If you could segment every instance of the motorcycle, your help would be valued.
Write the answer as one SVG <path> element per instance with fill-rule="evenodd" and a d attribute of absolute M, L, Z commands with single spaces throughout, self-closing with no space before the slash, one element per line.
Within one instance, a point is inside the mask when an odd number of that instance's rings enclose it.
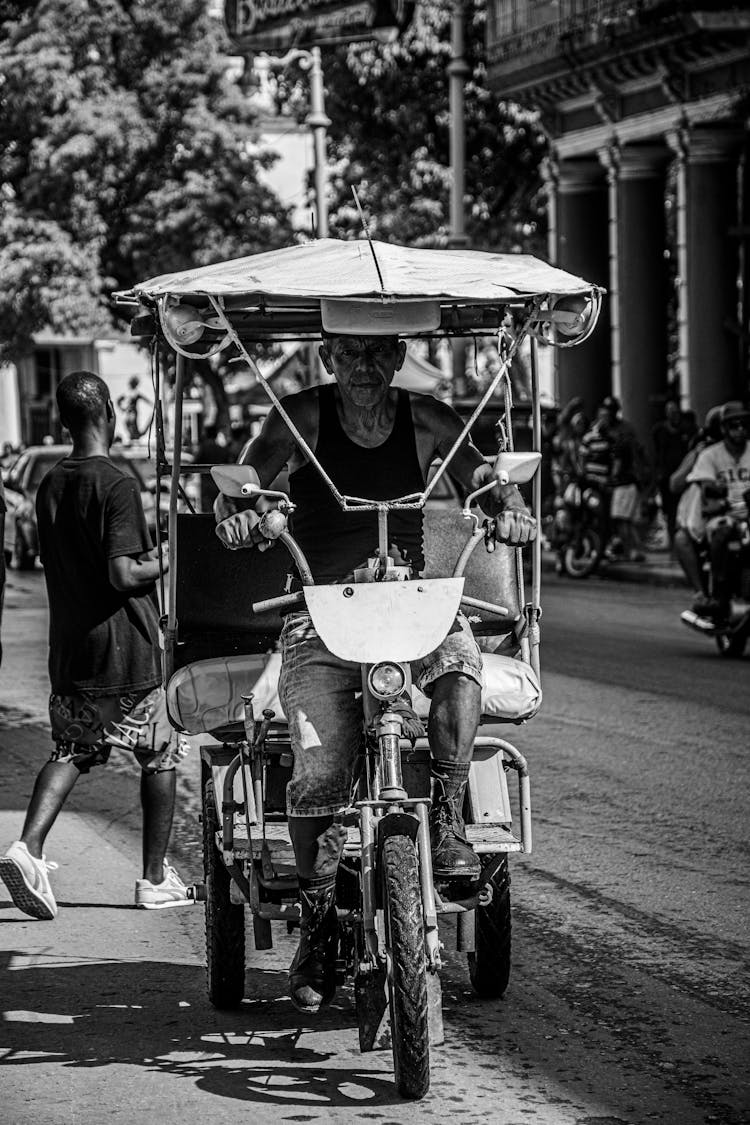
<path fill-rule="evenodd" d="M 300 924 L 299 887 L 284 809 L 293 751 L 278 695 L 280 611 L 305 609 L 330 652 L 361 665 L 365 747 L 352 796 L 341 820 L 348 834 L 337 877 L 338 978 L 352 983 L 361 1050 L 391 1045 L 397 1090 L 405 1098 L 422 1098 L 429 1088 L 431 1052 L 444 1040 L 440 982 L 443 941 L 466 954 L 472 986 L 481 997 L 502 997 L 508 985 L 511 963 L 509 854 L 532 850 L 528 762 L 496 724 L 526 722 L 542 703 L 539 677 L 541 541 L 532 544 L 529 595 L 521 550 L 494 543 L 491 524 L 471 510 L 485 488 L 466 498 L 461 514 L 430 508 L 429 499 L 480 414 L 498 390 L 503 402 L 505 442 L 489 484 L 531 481 L 533 512 L 541 512 L 540 454 L 513 450 L 511 363 L 524 339 L 530 338 L 534 449 L 541 445 L 541 417 L 535 341 L 570 347 L 585 340 L 596 325 L 602 293 L 594 286 L 527 257 L 417 250 L 367 241 L 324 240 L 145 282 L 119 298 L 139 307 L 131 331 L 154 336 L 176 352 L 173 432 L 180 433 L 186 360 L 227 350 L 247 363 L 306 457 L 320 472 L 342 510 L 377 512 L 378 552 L 346 585 L 317 586 L 287 524 L 292 505 L 284 491 L 262 490 L 247 466 L 189 466 L 189 473 L 212 472 L 222 491 L 234 496 L 264 494 L 276 503 L 257 526 L 270 550 L 227 552 L 215 538 L 213 516 L 178 511 L 181 466 L 175 442 L 169 518 L 170 583 L 165 589 L 164 672 L 170 718 L 177 730 L 214 737 L 201 751 L 204 880 L 193 888 L 194 899 L 205 903 L 208 996 L 217 1008 L 238 1007 L 245 996 L 245 911 L 249 908 L 256 951 L 273 947 L 272 923 Z M 346 331 L 362 315 L 376 318 L 401 338 L 497 333 L 501 362 L 452 448 L 419 494 L 375 502 L 339 493 L 248 350 L 256 342 L 289 337 L 309 342 L 324 329 Z M 429 745 L 411 724 L 411 710 L 425 718 L 428 704 L 411 691 L 409 663 L 433 650 L 447 633 L 462 605 L 484 651 L 483 717 L 474 747 L 464 813 L 468 838 L 481 860 L 481 876 L 462 901 L 450 901 L 434 883 L 429 841 Z M 389 515 L 408 508 L 424 509 L 426 574 L 414 577 L 389 555 Z M 154 380 L 165 416 L 171 399 L 155 347 Z M 516 773 L 519 833 L 515 834 L 507 774 Z M 293 593 L 288 557 L 302 586 Z"/>
<path fill-rule="evenodd" d="M 604 497 L 596 487 L 571 481 L 566 486 L 562 494 L 555 498 L 550 542 L 556 556 L 556 572 L 577 579 L 586 578 L 595 572 L 601 560 L 603 548 L 606 538 L 602 524 L 605 507 Z"/>
<path fill-rule="evenodd" d="M 731 593 L 729 611 L 725 620 L 718 622 L 691 609 L 682 612 L 681 619 L 686 626 L 706 636 L 713 638 L 720 655 L 727 658 L 740 658 L 744 654 L 750 634 L 750 526 L 746 520 L 742 525 L 738 538 L 729 544 Z M 705 544 L 700 552 L 705 591 L 711 598 L 712 590 L 712 579 L 710 557 Z"/>

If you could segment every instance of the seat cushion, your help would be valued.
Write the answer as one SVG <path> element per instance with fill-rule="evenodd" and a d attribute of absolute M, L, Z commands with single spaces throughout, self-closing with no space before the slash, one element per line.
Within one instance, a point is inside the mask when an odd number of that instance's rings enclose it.
<path fill-rule="evenodd" d="M 270 654 L 218 657 L 194 662 L 178 670 L 167 685 L 167 703 L 171 720 L 178 729 L 190 734 L 210 733 L 244 719 L 243 694 L 253 693 L 253 708 L 258 718 L 265 709 L 273 710 L 276 723 L 285 720 L 277 689 L 282 656 L 276 652 Z M 502 655 L 484 653 L 483 661 L 482 717 L 486 721 L 520 722 L 536 713 L 542 701 L 542 691 L 533 669 L 522 660 Z M 430 701 L 414 688 L 414 706 L 418 714 L 426 718 Z"/>

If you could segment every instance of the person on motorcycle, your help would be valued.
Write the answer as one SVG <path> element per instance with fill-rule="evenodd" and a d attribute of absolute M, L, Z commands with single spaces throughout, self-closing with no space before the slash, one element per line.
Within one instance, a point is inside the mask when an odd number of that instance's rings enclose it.
<path fill-rule="evenodd" d="M 336 874 L 347 831 L 337 818 L 349 804 L 353 771 L 362 738 L 360 666 L 339 660 L 324 648 L 306 611 L 287 614 L 281 636 L 282 666 L 279 688 L 294 752 L 294 769 L 287 791 L 287 809 L 299 880 L 301 909 L 300 944 L 289 971 L 289 995 L 299 1011 L 315 1012 L 334 997 L 337 945 L 335 898 Z M 391 386 L 405 359 L 406 343 L 393 335 L 324 335 L 319 357 L 336 382 L 309 388 L 285 398 L 283 407 L 341 493 L 372 499 L 387 499 L 423 490 L 432 460 L 446 455 L 464 427 L 456 413 L 442 401 Z M 430 823 L 435 879 L 457 887 L 479 876 L 480 862 L 467 841 L 461 813 L 481 708 L 481 656 L 466 619 L 460 614 L 446 640 L 412 668 L 415 683 L 431 699 L 427 728 L 431 751 L 432 801 Z M 291 529 L 309 562 L 316 583 L 343 584 L 378 551 L 377 513 L 343 512 L 314 465 L 304 456 L 281 415 L 273 408 L 260 433 L 240 455 L 240 462 L 253 466 L 264 488 L 288 465 L 290 498 L 296 506 Z M 498 486 L 481 501 L 500 542 L 521 546 L 536 537 L 536 525 L 515 485 Z M 238 511 L 221 496 L 215 506 L 218 538 L 231 550 L 260 542 L 255 526 L 269 502 L 259 498 L 254 509 Z M 421 510 L 395 511 L 389 523 L 394 542 L 390 552 L 418 574 L 425 567 Z M 451 474 L 467 493 L 492 479 L 492 469 L 468 438 L 451 461 Z"/>
<path fill-rule="evenodd" d="M 702 609 L 709 602 L 703 566 L 703 556 L 706 545 L 706 520 L 703 510 L 702 488 L 699 483 L 688 484 L 688 478 L 701 452 L 710 445 L 721 440 L 720 419 L 722 405 L 717 405 L 708 409 L 703 426 L 693 437 L 690 448 L 669 479 L 669 488 L 676 501 L 675 531 L 673 543 L 674 557 L 680 565 L 693 592 L 693 610 L 702 618 Z"/>
<path fill-rule="evenodd" d="M 701 486 L 712 575 L 712 599 L 697 599 L 694 611 L 720 625 L 728 619 L 731 605 L 731 559 L 732 545 L 741 540 L 746 530 L 748 517 L 748 500 L 750 496 L 750 447 L 747 440 L 750 423 L 750 411 L 739 401 L 729 401 L 721 407 L 720 422 L 722 440 L 702 450 L 688 477 L 688 483 L 698 482 Z"/>

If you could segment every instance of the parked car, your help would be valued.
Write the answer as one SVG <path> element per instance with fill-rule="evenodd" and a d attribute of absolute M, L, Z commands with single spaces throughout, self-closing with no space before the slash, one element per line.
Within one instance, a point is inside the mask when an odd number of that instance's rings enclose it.
<path fill-rule="evenodd" d="M 36 493 L 43 477 L 60 460 L 70 453 L 70 447 L 65 445 L 41 445 L 28 447 L 10 467 L 4 480 L 8 512 L 6 517 L 3 547 L 7 563 L 21 570 L 33 569 L 39 554 L 39 546 L 35 507 Z M 149 495 L 153 512 L 153 493 L 148 493 L 137 465 L 117 453 L 112 453 L 112 461 L 137 480 L 143 498 Z"/>
<path fill-rule="evenodd" d="M 167 530 L 171 476 L 169 471 L 164 472 L 159 479 L 159 497 L 157 506 L 157 469 L 155 452 L 144 445 L 122 446 L 117 456 L 122 456 L 130 465 L 134 466 L 142 482 L 142 500 L 151 537 L 156 541 L 156 515 L 158 506 L 160 528 L 163 536 Z M 181 484 L 184 494 L 178 498 L 178 511 L 188 511 L 191 506 L 197 510 L 200 506 L 200 487 L 198 474 L 187 475 L 181 474 Z M 195 460 L 193 455 L 184 451 L 180 454 L 183 467 Z M 166 460 L 171 463 L 171 450 L 166 450 Z"/>

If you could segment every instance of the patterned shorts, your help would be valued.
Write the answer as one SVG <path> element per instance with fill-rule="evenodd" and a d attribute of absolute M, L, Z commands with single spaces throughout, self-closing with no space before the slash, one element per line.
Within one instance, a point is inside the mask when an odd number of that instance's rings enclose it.
<path fill-rule="evenodd" d="M 151 773 L 172 770 L 189 748 L 189 744 L 173 730 L 168 721 L 164 688 L 158 686 L 145 692 L 135 692 L 117 696 L 96 696 L 86 693 L 71 695 L 51 694 L 49 702 L 49 714 L 54 745 L 50 760 L 74 764 L 81 773 L 87 773 L 92 766 L 106 763 L 113 747 L 132 752 L 143 771 Z"/>
<path fill-rule="evenodd" d="M 610 513 L 611 518 L 615 520 L 633 521 L 637 515 L 639 502 L 639 489 L 634 483 L 630 485 L 622 485 L 614 487 L 612 491 Z"/>

